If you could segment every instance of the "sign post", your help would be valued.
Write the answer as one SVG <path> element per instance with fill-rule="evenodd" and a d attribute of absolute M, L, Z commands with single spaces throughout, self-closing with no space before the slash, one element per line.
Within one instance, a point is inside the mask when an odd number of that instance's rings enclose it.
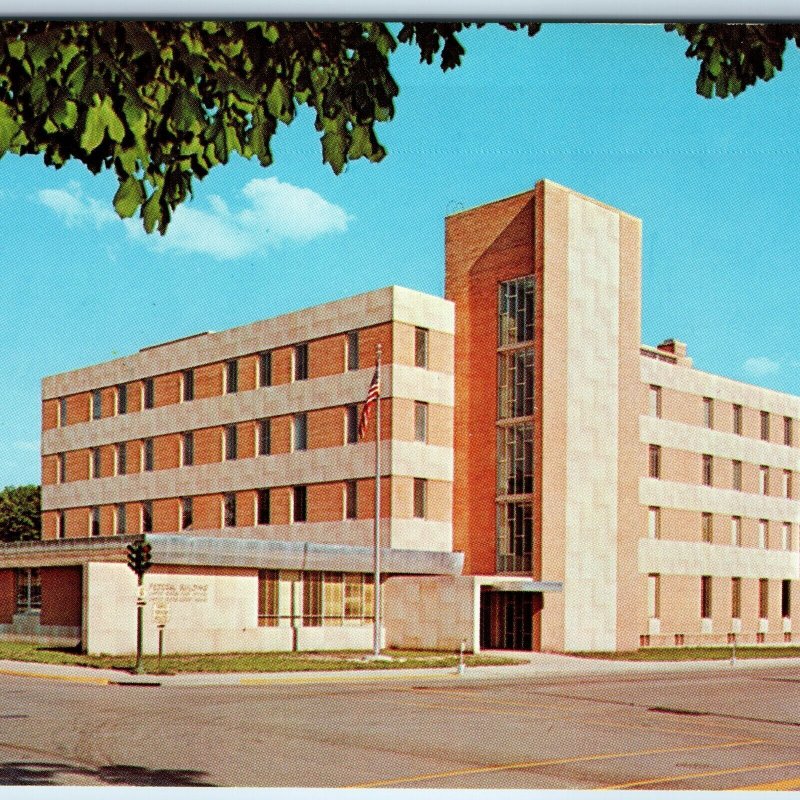
<path fill-rule="evenodd" d="M 162 671 L 163 644 L 164 636 L 164 629 L 168 619 L 168 607 L 166 602 L 157 600 L 154 605 L 153 614 L 153 618 L 158 630 L 158 654 L 157 671 L 160 675 Z"/>

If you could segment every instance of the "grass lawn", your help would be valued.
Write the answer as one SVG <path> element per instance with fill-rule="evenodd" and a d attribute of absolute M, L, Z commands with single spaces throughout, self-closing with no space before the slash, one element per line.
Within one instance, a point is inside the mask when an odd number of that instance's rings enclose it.
<path fill-rule="evenodd" d="M 166 673 L 193 672 L 274 672 L 340 670 L 389 669 L 431 667 L 456 667 L 459 661 L 458 654 L 430 651 L 385 650 L 384 654 L 392 656 L 394 660 L 370 662 L 361 660 L 366 653 L 351 651 L 292 653 L 245 653 L 166 655 L 162 660 L 162 671 Z M 135 656 L 94 656 L 83 654 L 74 648 L 60 648 L 26 643 L 0 642 L 0 659 L 32 662 L 130 670 L 135 664 Z M 465 655 L 466 666 L 503 665 L 521 663 L 516 658 L 480 655 Z M 146 672 L 155 673 L 157 666 L 157 656 L 144 656 L 143 665 Z"/>
<path fill-rule="evenodd" d="M 572 654 L 582 657 L 609 660 L 636 661 L 685 661 L 708 660 L 730 660 L 733 649 L 729 646 L 719 646 L 717 647 L 690 647 L 646 648 L 635 651 L 598 653 L 594 652 L 580 652 Z M 737 646 L 735 651 L 737 659 L 779 658 L 800 657 L 800 646 Z"/>

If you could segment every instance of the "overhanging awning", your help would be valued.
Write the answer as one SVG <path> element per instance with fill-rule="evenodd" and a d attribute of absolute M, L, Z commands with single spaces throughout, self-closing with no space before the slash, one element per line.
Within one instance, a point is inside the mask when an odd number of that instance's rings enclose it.
<path fill-rule="evenodd" d="M 523 580 L 504 581 L 488 584 L 482 584 L 482 586 L 487 586 L 495 591 L 506 592 L 563 592 L 563 583 L 554 581 L 537 581 L 530 579 L 521 579 Z"/>

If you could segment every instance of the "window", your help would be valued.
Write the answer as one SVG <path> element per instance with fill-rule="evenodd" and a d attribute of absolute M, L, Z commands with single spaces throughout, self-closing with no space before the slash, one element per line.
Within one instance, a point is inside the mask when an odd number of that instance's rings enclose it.
<path fill-rule="evenodd" d="M 712 614 L 712 580 L 711 576 L 701 576 L 701 617 L 705 619 L 711 618 Z"/>
<path fill-rule="evenodd" d="M 224 431 L 224 460 L 229 461 L 237 459 L 237 428 L 235 424 L 225 426 Z"/>
<path fill-rule="evenodd" d="M 63 510 L 59 510 L 57 514 L 56 523 L 56 538 L 61 539 L 66 538 L 67 533 L 66 516 L 65 512 Z"/>
<path fill-rule="evenodd" d="M 791 549 L 791 532 L 792 526 L 790 522 L 784 522 L 782 526 L 781 546 L 784 551 Z"/>
<path fill-rule="evenodd" d="M 102 404 L 101 389 L 96 389 L 92 391 L 91 398 L 91 416 L 94 421 L 102 418 Z"/>
<path fill-rule="evenodd" d="M 123 384 L 116 387 L 116 414 L 121 415 L 126 414 L 128 410 L 128 398 L 127 385 Z"/>
<path fill-rule="evenodd" d="M 227 394 L 238 393 L 238 364 L 235 359 L 225 362 L 224 371 L 224 393 Z"/>
<path fill-rule="evenodd" d="M 56 483 L 64 483 L 66 480 L 66 454 L 64 453 L 57 454 L 56 469 Z"/>
<path fill-rule="evenodd" d="M 305 572 L 303 575 L 303 626 L 318 626 L 322 625 L 322 589 L 323 585 L 321 572 Z"/>
<path fill-rule="evenodd" d="M 428 368 L 429 330 L 417 327 L 415 330 L 415 366 L 421 368 Z"/>
<path fill-rule="evenodd" d="M 713 543 L 713 515 L 707 512 L 703 512 L 702 515 L 701 531 L 702 535 L 702 541 L 708 543 Z"/>
<path fill-rule="evenodd" d="M 293 451 L 305 451 L 307 448 L 307 413 L 300 413 L 293 416 L 292 438 Z"/>
<path fill-rule="evenodd" d="M 758 547 L 762 549 L 769 549 L 769 525 L 768 520 L 763 519 L 759 520 L 758 539 Z"/>
<path fill-rule="evenodd" d="M 769 610 L 769 583 L 768 579 L 759 579 L 759 617 L 762 619 L 767 619 Z"/>
<path fill-rule="evenodd" d="M 354 480 L 349 480 L 345 482 L 345 519 L 357 519 L 357 482 Z"/>
<path fill-rule="evenodd" d="M 256 520 L 258 525 L 265 525 L 270 524 L 270 492 L 268 488 L 258 489 L 256 496 Z"/>
<path fill-rule="evenodd" d="M 182 401 L 186 402 L 194 400 L 194 369 L 187 369 L 182 372 L 181 393 L 181 397 Z"/>
<path fill-rule="evenodd" d="M 143 533 L 153 532 L 153 508 L 152 501 L 144 501 L 141 506 L 141 529 Z"/>
<path fill-rule="evenodd" d="M 357 443 L 358 439 L 358 430 L 359 420 L 358 407 L 355 405 L 351 405 L 346 407 L 346 418 L 345 422 L 346 426 L 346 444 Z"/>
<path fill-rule="evenodd" d="M 272 364 L 271 351 L 265 351 L 260 354 L 258 362 L 258 387 L 268 387 L 272 385 Z"/>
<path fill-rule="evenodd" d="M 100 511 L 99 507 L 92 507 L 90 510 L 90 536 L 95 537 L 100 536 Z"/>
<path fill-rule="evenodd" d="M 426 518 L 427 512 L 427 480 L 414 477 L 413 492 L 413 516 L 416 518 Z"/>
<path fill-rule="evenodd" d="M 533 440 L 531 423 L 522 425 L 504 426 L 498 429 L 498 494 L 503 495 L 528 494 L 533 492 Z"/>
<path fill-rule="evenodd" d="M 127 527 L 126 514 L 126 508 L 125 504 L 117 504 L 115 510 L 115 533 L 120 536 L 125 535 Z"/>
<path fill-rule="evenodd" d="M 153 439 L 149 438 L 143 441 L 143 471 L 152 471 L 154 468 L 154 444 Z"/>
<path fill-rule="evenodd" d="M 181 442 L 181 466 L 192 466 L 194 463 L 194 435 L 192 431 L 182 433 Z"/>
<path fill-rule="evenodd" d="M 770 435 L 770 416 L 768 411 L 760 411 L 760 436 L 762 440 L 769 441 Z"/>
<path fill-rule="evenodd" d="M 415 402 L 414 406 L 415 426 L 415 441 L 427 443 L 428 435 L 428 404 L 423 402 Z"/>
<path fill-rule="evenodd" d="M 791 581 L 785 578 L 781 583 L 781 616 L 785 619 L 791 617 Z"/>
<path fill-rule="evenodd" d="M 769 495 L 769 466 L 762 465 L 759 469 L 759 493 L 763 495 Z"/>
<path fill-rule="evenodd" d="M 279 619 L 279 606 L 278 602 L 279 582 L 279 570 L 259 570 L 258 587 L 259 602 L 258 606 L 259 626 L 277 626 Z"/>
<path fill-rule="evenodd" d="M 731 615 L 733 619 L 741 619 L 741 577 L 733 577 L 731 580 Z"/>
<path fill-rule="evenodd" d="M 296 486 L 293 488 L 292 501 L 292 522 L 306 522 L 307 518 L 307 486 Z"/>
<path fill-rule="evenodd" d="M 702 483 L 706 486 L 712 486 L 713 478 L 713 457 L 707 453 L 702 456 Z"/>
<path fill-rule="evenodd" d="M 191 528 L 193 524 L 193 497 L 186 497 L 181 499 L 180 504 L 180 530 L 186 530 Z"/>
<path fill-rule="evenodd" d="M 257 425 L 257 451 L 258 455 L 270 455 L 271 451 L 271 420 L 268 418 L 259 421 Z"/>
<path fill-rule="evenodd" d="M 142 404 L 144 409 L 152 409 L 155 404 L 155 397 L 154 378 L 147 378 L 143 380 L 142 396 L 143 400 Z"/>
<path fill-rule="evenodd" d="M 125 475 L 127 471 L 127 457 L 126 459 L 127 452 L 126 443 L 122 442 L 115 445 L 115 449 L 114 453 L 115 459 L 115 475 Z"/>
<path fill-rule="evenodd" d="M 531 502 L 513 502 L 498 504 L 497 535 L 497 572 L 530 572 L 533 567 L 533 508 Z"/>
<path fill-rule="evenodd" d="M 649 457 L 648 472 L 650 478 L 661 478 L 661 448 L 657 445 L 649 445 L 649 449 L 648 453 Z"/>
<path fill-rule="evenodd" d="M 63 427 L 68 424 L 67 407 L 67 401 L 66 397 L 60 397 L 58 403 L 58 427 Z"/>
<path fill-rule="evenodd" d="M 358 331 L 351 331 L 347 334 L 346 349 L 346 367 L 347 371 L 359 370 L 359 335 Z"/>
<path fill-rule="evenodd" d="M 742 517 L 734 516 L 731 521 L 731 545 L 739 547 L 742 545 Z"/>
<path fill-rule="evenodd" d="M 650 416 L 660 418 L 662 415 L 662 391 L 660 386 L 650 385 L 648 396 L 648 412 Z"/>
<path fill-rule="evenodd" d="M 90 449 L 90 478 L 99 478 L 101 475 L 101 453 L 100 448 L 96 447 Z"/>
<path fill-rule="evenodd" d="M 733 490 L 742 491 L 742 461 L 732 461 L 732 478 Z"/>
<path fill-rule="evenodd" d="M 498 319 L 499 347 L 534 340 L 534 280 L 533 275 L 501 283 L 499 287 L 498 312 Z"/>
<path fill-rule="evenodd" d="M 299 381 L 308 379 L 308 343 L 297 344 L 294 349 L 293 368 L 293 381 Z"/>
<path fill-rule="evenodd" d="M 792 470 L 783 470 L 783 496 L 788 499 L 792 498 Z"/>
<path fill-rule="evenodd" d="M 236 494 L 231 492 L 223 494 L 223 527 L 236 527 Z"/>
<path fill-rule="evenodd" d="M 708 397 L 703 397 L 703 414 L 704 426 L 707 428 L 712 429 L 714 425 L 714 402 L 712 398 Z"/>
<path fill-rule="evenodd" d="M 502 419 L 532 415 L 534 410 L 534 353 L 532 348 L 526 348 L 498 353 L 498 417 Z"/>
<path fill-rule="evenodd" d="M 733 432 L 738 435 L 742 435 L 742 406 L 737 404 L 733 405 Z"/>
<path fill-rule="evenodd" d="M 41 587 L 40 574 L 38 568 L 17 568 L 15 572 L 16 598 L 16 613 L 23 613 L 37 610 L 41 608 Z"/>
<path fill-rule="evenodd" d="M 648 538 L 653 539 L 661 539 L 661 509 L 657 507 L 650 507 L 648 510 Z"/>
<path fill-rule="evenodd" d="M 647 600 L 648 618 L 653 619 L 660 619 L 660 574 L 648 574 L 648 596 Z"/>
<path fill-rule="evenodd" d="M 784 445 L 789 446 L 793 446 L 793 421 L 791 417 L 784 417 Z"/>

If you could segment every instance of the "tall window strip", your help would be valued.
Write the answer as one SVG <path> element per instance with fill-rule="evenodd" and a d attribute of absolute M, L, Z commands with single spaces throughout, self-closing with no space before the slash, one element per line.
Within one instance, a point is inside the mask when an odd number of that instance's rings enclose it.
<path fill-rule="evenodd" d="M 306 522 L 307 518 L 307 487 L 303 485 L 293 487 L 292 498 L 292 512 L 291 516 L 292 522 Z"/>
<path fill-rule="evenodd" d="M 308 343 L 303 343 L 295 346 L 293 353 L 293 381 L 299 381 L 308 379 L 309 370 L 308 355 Z"/>
<path fill-rule="evenodd" d="M 713 486 L 713 457 L 707 453 L 702 456 L 702 483 L 706 486 Z"/>
<path fill-rule="evenodd" d="M 770 435 L 770 415 L 768 411 L 760 411 L 760 436 L 762 440 L 769 441 Z"/>
<path fill-rule="evenodd" d="M 781 614 L 782 618 L 787 619 L 791 617 L 791 582 L 788 578 L 781 581 Z"/>
<path fill-rule="evenodd" d="M 793 489 L 793 475 L 791 470 L 783 470 L 783 496 L 788 499 L 792 499 Z"/>
<path fill-rule="evenodd" d="M 95 506 L 90 509 L 90 536 L 97 537 L 101 535 L 100 524 L 100 508 Z"/>
<path fill-rule="evenodd" d="M 424 328 L 417 327 L 415 330 L 415 366 L 421 368 L 428 368 L 429 360 L 429 355 L 428 351 L 429 345 L 429 331 Z"/>
<path fill-rule="evenodd" d="M 270 491 L 267 487 L 257 490 L 256 497 L 256 521 L 258 525 L 266 525 L 270 524 Z"/>
<path fill-rule="evenodd" d="M 235 424 L 234 424 L 224 426 L 224 460 L 229 461 L 236 460 L 238 448 L 237 445 L 238 443 L 237 428 Z"/>
<path fill-rule="evenodd" d="M 742 491 L 742 462 L 735 459 L 732 463 L 732 488 L 738 491 Z"/>
<path fill-rule="evenodd" d="M 127 384 L 122 384 L 116 387 L 116 415 L 123 415 L 127 413 L 128 409 L 128 389 Z"/>
<path fill-rule="evenodd" d="M 102 418 L 102 397 L 100 388 L 92 391 L 91 398 L 91 416 L 94 421 Z"/>
<path fill-rule="evenodd" d="M 257 451 L 258 455 L 270 455 L 271 451 L 271 420 L 267 418 L 260 420 L 257 424 Z"/>
<path fill-rule="evenodd" d="M 339 626 L 365 623 L 373 619 L 374 591 L 372 576 L 358 573 L 348 573 L 312 572 L 303 572 L 303 599 L 302 622 L 303 626 Z"/>
<path fill-rule="evenodd" d="M 150 409 L 154 408 L 155 402 L 155 393 L 154 378 L 147 378 L 143 380 L 142 389 L 142 398 L 143 400 L 142 405 L 143 409 Z"/>
<path fill-rule="evenodd" d="M 764 578 L 759 580 L 759 617 L 762 619 L 767 619 L 769 614 L 769 583 L 768 579 Z"/>
<path fill-rule="evenodd" d="M 188 402 L 194 400 L 195 393 L 194 384 L 194 369 L 187 369 L 182 372 L 181 387 L 181 398 L 183 402 Z"/>
<path fill-rule="evenodd" d="M 125 535 L 127 530 L 126 508 L 125 504 L 121 503 L 116 505 L 115 510 L 115 533 L 120 536 Z"/>
<path fill-rule="evenodd" d="M 497 571 L 502 572 L 531 572 L 533 568 L 534 536 L 533 527 L 533 506 L 531 502 L 511 502 L 509 503 L 499 503 L 497 509 L 498 521 L 497 525 L 499 533 L 497 543 Z"/>
<path fill-rule="evenodd" d="M 731 522 L 731 545 L 739 547 L 742 545 L 742 518 L 738 516 L 733 516 Z"/>
<path fill-rule="evenodd" d="M 769 495 L 769 467 L 763 464 L 759 469 L 759 493 L 763 495 Z"/>
<path fill-rule="evenodd" d="M 353 480 L 349 480 L 344 483 L 345 491 L 344 505 L 345 517 L 347 519 L 357 519 L 357 481 Z"/>
<path fill-rule="evenodd" d="M 115 474 L 119 476 L 127 474 L 127 449 L 125 441 L 115 445 L 114 455 L 115 457 Z"/>
<path fill-rule="evenodd" d="M 650 478 L 655 478 L 657 479 L 661 477 L 661 446 L 650 444 L 648 450 L 648 474 Z"/>
<path fill-rule="evenodd" d="M 183 497 L 180 502 L 180 522 L 181 530 L 187 530 L 191 528 L 193 524 L 193 497 Z"/>
<path fill-rule="evenodd" d="M 527 423 L 522 425 L 502 426 L 498 431 L 498 483 L 497 490 L 499 495 L 508 495 L 531 494 L 533 490 L 533 426 Z"/>
<path fill-rule="evenodd" d="M 357 331 L 350 331 L 347 335 L 346 346 L 347 350 L 346 355 L 346 367 L 347 371 L 354 371 L 359 369 L 359 332 Z"/>
<path fill-rule="evenodd" d="M 58 401 L 58 427 L 64 427 L 68 424 L 67 405 L 67 397 L 61 397 Z"/>
<path fill-rule="evenodd" d="M 758 535 L 758 547 L 761 549 L 769 549 L 769 522 L 765 519 L 759 520 Z"/>
<path fill-rule="evenodd" d="M 224 374 L 225 378 L 225 384 L 224 389 L 226 394 L 238 393 L 238 361 L 234 359 L 225 362 Z"/>
<path fill-rule="evenodd" d="M 143 441 L 143 471 L 152 471 L 154 468 L 154 442 L 152 438 L 148 438 Z"/>
<path fill-rule="evenodd" d="M 784 418 L 784 445 L 789 446 L 793 446 L 793 418 L 786 416 Z"/>
<path fill-rule="evenodd" d="M 741 577 L 731 577 L 731 615 L 733 619 L 741 619 Z"/>
<path fill-rule="evenodd" d="M 101 478 L 101 452 L 99 447 L 90 448 L 90 478 Z"/>
<path fill-rule="evenodd" d="M 732 409 L 733 417 L 733 432 L 738 435 L 742 435 L 742 405 L 734 404 Z"/>
<path fill-rule="evenodd" d="M 272 386 L 272 355 L 271 351 L 266 351 L 259 354 L 258 365 L 258 384 L 260 388 Z"/>
<path fill-rule="evenodd" d="M 428 439 L 428 403 L 416 401 L 414 405 L 415 441 L 423 443 L 427 443 Z"/>
<path fill-rule="evenodd" d="M 701 576 L 701 618 L 708 619 L 712 617 L 712 576 Z"/>
<path fill-rule="evenodd" d="M 791 549 L 791 536 L 792 526 L 791 522 L 784 522 L 782 526 L 782 533 L 781 546 L 784 551 L 787 551 Z"/>
<path fill-rule="evenodd" d="M 660 386 L 654 385 L 650 385 L 648 395 L 648 414 L 653 417 L 660 418 L 662 415 L 662 390 Z"/>
<path fill-rule="evenodd" d="M 40 573 L 38 568 L 18 568 L 14 571 L 14 575 L 16 594 L 16 613 L 22 613 L 37 610 L 41 608 L 41 580 Z"/>
<path fill-rule="evenodd" d="M 526 348 L 500 352 L 498 356 L 498 417 L 502 419 L 529 416 L 533 415 L 534 403 L 534 352 L 532 346 Z"/>
<path fill-rule="evenodd" d="M 293 451 L 305 451 L 307 448 L 307 415 L 304 411 L 303 413 L 295 414 L 293 418 L 292 429 L 292 447 Z"/>
<path fill-rule="evenodd" d="M 153 506 L 152 501 L 143 501 L 141 505 L 141 531 L 144 533 L 153 532 Z"/>
<path fill-rule="evenodd" d="M 303 626 L 318 626 L 322 625 L 323 619 L 323 583 L 322 574 L 318 572 L 305 572 L 303 576 L 303 611 L 302 618 Z"/>
<path fill-rule="evenodd" d="M 413 517 L 423 519 L 427 517 L 427 480 L 420 478 L 414 478 L 413 487 Z"/>
<path fill-rule="evenodd" d="M 345 428 L 345 440 L 347 444 L 358 443 L 358 429 L 359 417 L 357 405 L 350 405 L 346 407 Z"/>
<path fill-rule="evenodd" d="M 661 509 L 658 507 L 650 507 L 648 510 L 648 538 L 653 539 L 661 539 Z"/>
<path fill-rule="evenodd" d="M 653 619 L 660 619 L 660 574 L 648 574 L 648 600 L 647 604 L 648 610 L 648 618 Z"/>
<path fill-rule="evenodd" d="M 499 289 L 498 311 L 499 347 L 523 342 L 533 341 L 534 336 L 534 276 L 525 277 L 501 283 Z"/>
<path fill-rule="evenodd" d="M 277 626 L 279 622 L 279 570 L 259 570 L 258 583 L 258 617 L 260 626 Z"/>
<path fill-rule="evenodd" d="M 222 502 L 223 508 L 222 521 L 225 528 L 236 526 L 236 509 L 237 503 L 236 498 L 236 494 L 232 492 L 224 493 Z"/>
<path fill-rule="evenodd" d="M 714 402 L 712 398 L 708 397 L 703 397 L 703 419 L 705 428 L 713 429 L 714 425 Z"/>
<path fill-rule="evenodd" d="M 183 432 L 181 439 L 181 462 L 182 466 L 190 466 L 194 465 L 194 431 Z"/>
<path fill-rule="evenodd" d="M 66 538 L 67 534 L 66 513 L 62 510 L 57 511 L 56 524 L 56 538 L 61 539 Z"/>
<path fill-rule="evenodd" d="M 701 527 L 702 541 L 706 543 L 713 543 L 713 515 L 708 512 L 702 512 Z"/>
<path fill-rule="evenodd" d="M 60 484 L 66 481 L 66 453 L 60 453 L 57 455 L 56 468 L 56 482 Z"/>

